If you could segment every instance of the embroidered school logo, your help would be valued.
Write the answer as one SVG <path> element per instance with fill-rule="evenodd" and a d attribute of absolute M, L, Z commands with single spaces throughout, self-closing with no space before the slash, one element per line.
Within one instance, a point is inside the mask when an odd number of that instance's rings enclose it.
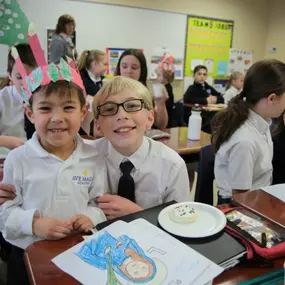
<path fill-rule="evenodd" d="M 81 175 L 74 175 L 72 178 L 73 183 L 78 184 L 76 185 L 81 185 L 90 186 L 92 182 L 93 177 L 88 175 L 89 174 L 88 169 L 87 171 L 86 169 L 81 172 Z"/>

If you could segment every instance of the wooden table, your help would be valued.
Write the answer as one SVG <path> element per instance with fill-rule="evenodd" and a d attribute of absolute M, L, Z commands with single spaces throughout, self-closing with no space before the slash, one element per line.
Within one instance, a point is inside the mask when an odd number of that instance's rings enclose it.
<path fill-rule="evenodd" d="M 178 154 L 183 155 L 187 155 L 197 153 L 199 153 L 202 147 L 206 145 L 211 144 L 211 135 L 203 132 L 201 132 L 201 139 L 198 141 L 188 140 L 188 127 L 175 127 L 177 128 L 164 129 L 163 131 L 167 132 L 170 134 L 170 138 L 159 140 L 177 152 Z"/>
<path fill-rule="evenodd" d="M 226 107 L 226 105 L 224 104 L 214 104 L 202 105 L 198 104 L 199 106 L 202 110 L 202 111 L 217 112 L 225 109 Z M 195 105 L 196 104 L 192 104 L 184 103 L 184 105 L 190 108 L 194 107 Z"/>
<path fill-rule="evenodd" d="M 51 262 L 51 259 L 69 248 L 70 248 L 83 240 L 81 236 L 75 235 L 59 241 L 40 241 L 33 244 L 26 249 L 25 258 L 27 269 L 30 279 L 31 285 L 79 285 L 80 283 L 73 278 L 62 271 Z M 260 267 L 249 265 L 247 262 L 223 273 L 214 280 L 213 285 L 232 285 L 279 269 L 283 267 L 284 259 L 273 262 L 273 267 Z"/>

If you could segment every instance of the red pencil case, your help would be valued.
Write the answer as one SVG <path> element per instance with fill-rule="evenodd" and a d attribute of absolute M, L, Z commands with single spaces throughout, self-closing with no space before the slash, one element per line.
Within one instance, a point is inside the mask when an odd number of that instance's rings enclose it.
<path fill-rule="evenodd" d="M 242 207 L 235 207 L 222 210 L 225 214 L 227 219 L 227 223 L 225 231 L 243 244 L 247 250 L 247 259 L 266 260 L 270 260 L 280 258 L 285 256 L 285 229 L 278 225 L 257 215 Z"/>

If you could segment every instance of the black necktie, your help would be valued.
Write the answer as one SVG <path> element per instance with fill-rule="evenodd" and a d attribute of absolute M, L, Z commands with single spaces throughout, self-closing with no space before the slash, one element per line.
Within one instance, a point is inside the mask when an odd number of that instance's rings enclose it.
<path fill-rule="evenodd" d="M 134 166 L 130 161 L 125 161 L 127 162 L 123 162 L 120 164 L 120 168 L 123 174 L 122 175 L 120 178 L 118 188 L 118 195 L 125 198 L 135 202 L 135 185 L 133 177 L 130 174 Z"/>

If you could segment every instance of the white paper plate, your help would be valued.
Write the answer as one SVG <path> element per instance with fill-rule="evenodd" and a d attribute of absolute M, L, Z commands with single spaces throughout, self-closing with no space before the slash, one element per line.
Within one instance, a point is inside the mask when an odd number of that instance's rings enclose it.
<path fill-rule="evenodd" d="M 212 206 L 206 204 L 195 202 L 183 202 L 171 205 L 165 208 L 159 213 L 158 220 L 159 224 L 168 232 L 178 236 L 192 238 L 198 238 L 207 237 L 216 234 L 222 230 L 226 225 L 226 218 L 223 212 L 216 208 Z M 185 224 L 180 224 L 173 221 L 169 218 L 169 212 L 173 210 L 173 208 L 179 205 L 184 205 L 189 204 L 197 210 L 198 218 L 196 222 Z"/>

